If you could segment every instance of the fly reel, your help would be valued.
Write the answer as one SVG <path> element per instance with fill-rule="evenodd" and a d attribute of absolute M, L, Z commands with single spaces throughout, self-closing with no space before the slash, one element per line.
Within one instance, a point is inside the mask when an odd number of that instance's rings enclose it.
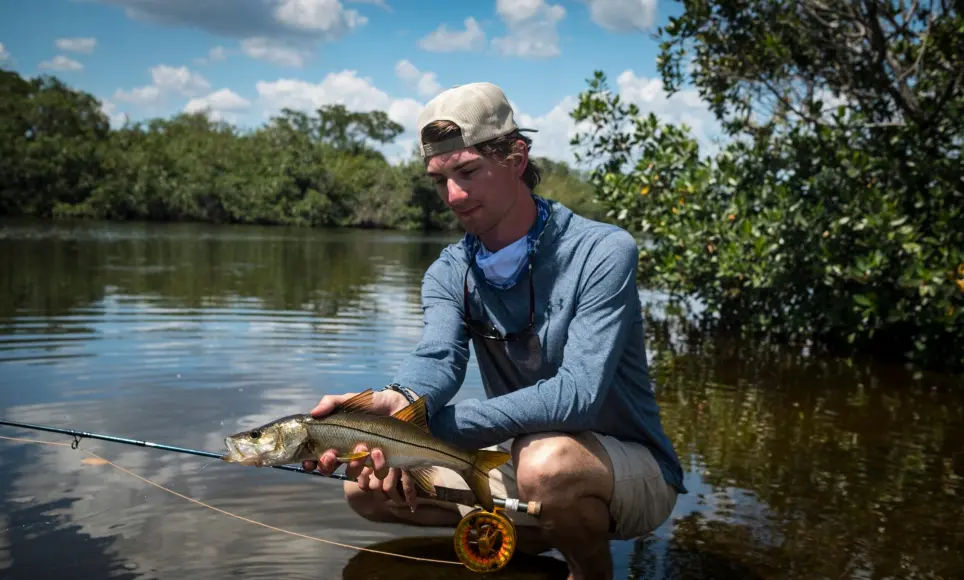
<path fill-rule="evenodd" d="M 493 513 L 478 508 L 465 515 L 457 525 L 454 536 L 454 547 L 459 560 L 469 569 L 476 572 L 494 572 L 504 567 L 511 559 L 516 547 L 517 539 L 515 527 L 511 520 L 502 512 L 506 510 L 496 507 Z"/>

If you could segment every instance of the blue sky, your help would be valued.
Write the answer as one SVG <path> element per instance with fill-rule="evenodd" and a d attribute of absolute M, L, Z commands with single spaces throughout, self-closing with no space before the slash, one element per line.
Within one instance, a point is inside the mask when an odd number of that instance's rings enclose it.
<path fill-rule="evenodd" d="M 385 152 L 396 158 L 411 152 L 414 122 L 419 108 L 438 91 L 455 84 L 483 80 L 500 84 L 515 107 L 520 123 L 538 128 L 535 153 L 571 162 L 568 141 L 575 128 L 567 114 L 595 69 L 605 70 L 611 84 L 629 100 L 673 122 L 687 122 L 703 141 L 712 133 L 713 119 L 694 91 L 685 91 L 667 100 L 656 71 L 657 42 L 649 34 L 680 9 L 676 3 L 645 0 L 479 0 L 468 2 L 421 0 L 7 0 L 0 12 L 0 64 L 25 76 L 52 74 L 100 99 L 114 123 L 175 114 L 185 110 L 202 110 L 242 126 L 259 126 L 284 105 L 311 111 L 324 103 L 339 102 L 357 110 L 383 109 L 407 129 Z"/>

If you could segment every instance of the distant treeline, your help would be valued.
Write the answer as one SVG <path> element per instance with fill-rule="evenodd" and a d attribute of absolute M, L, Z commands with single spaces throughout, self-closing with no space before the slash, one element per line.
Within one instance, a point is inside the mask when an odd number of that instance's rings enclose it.
<path fill-rule="evenodd" d="M 417 156 L 399 165 L 391 165 L 375 146 L 392 142 L 404 129 L 383 111 L 353 112 L 340 105 L 326 105 L 312 114 L 285 109 L 256 130 L 242 131 L 227 122 L 213 121 L 203 114 L 183 114 L 112 128 L 97 99 L 50 76 L 25 79 L 15 72 L 0 70 L 0 215 L 123 220 L 151 220 L 435 230 L 458 229 L 458 224 L 441 201 Z M 592 186 L 565 164 L 539 157 L 545 179 L 537 191 L 596 218 L 602 217 L 602 210 L 592 204 Z"/>

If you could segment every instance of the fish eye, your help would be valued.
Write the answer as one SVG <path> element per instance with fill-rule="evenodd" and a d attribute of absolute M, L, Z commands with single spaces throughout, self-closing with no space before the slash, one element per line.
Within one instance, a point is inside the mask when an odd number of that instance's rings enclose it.
<path fill-rule="evenodd" d="M 249 433 L 250 438 L 257 439 L 261 436 L 261 432 L 258 430 L 254 430 Z"/>

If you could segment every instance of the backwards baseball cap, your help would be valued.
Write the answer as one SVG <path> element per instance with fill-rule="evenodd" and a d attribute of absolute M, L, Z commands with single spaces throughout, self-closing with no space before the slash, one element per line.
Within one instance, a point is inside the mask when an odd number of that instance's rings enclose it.
<path fill-rule="evenodd" d="M 538 131 L 534 129 L 519 128 L 515 122 L 513 110 L 504 93 L 497 85 L 486 82 L 477 82 L 453 87 L 442 92 L 432 99 L 419 114 L 417 125 L 419 137 L 419 151 L 424 158 L 468 147 L 509 134 L 513 131 Z M 428 124 L 442 120 L 453 122 L 461 128 L 461 134 L 437 143 L 427 143 L 422 140 L 422 131 Z"/>

